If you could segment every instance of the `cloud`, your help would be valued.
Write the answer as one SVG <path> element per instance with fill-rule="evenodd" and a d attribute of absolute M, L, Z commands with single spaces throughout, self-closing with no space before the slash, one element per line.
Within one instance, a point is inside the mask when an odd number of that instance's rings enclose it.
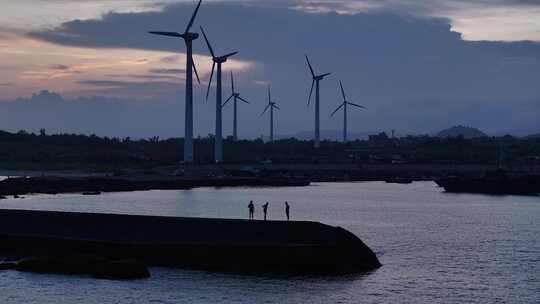
<path fill-rule="evenodd" d="M 176 118 L 181 109 L 180 103 L 164 103 L 145 101 L 136 102 L 116 98 L 98 97 L 91 97 L 68 100 L 56 93 L 45 90 L 30 97 L 7 102 L 0 102 L 0 129 L 15 132 L 22 129 L 38 133 L 41 128 L 47 129 L 48 133 L 71 133 L 96 134 L 110 136 L 150 137 L 157 135 L 164 137 L 179 137 L 181 133 L 181 127 Z"/>
<path fill-rule="evenodd" d="M 238 90 L 254 104 L 241 109 L 242 125 L 251 127 L 243 133 L 256 136 L 267 132 L 267 121 L 259 117 L 267 98 L 263 84 L 272 83 L 273 94 L 283 110 L 276 114 L 277 133 L 287 134 L 313 128 L 313 108 L 306 108 L 311 79 L 303 56 L 307 52 L 318 72 L 333 72 L 332 76 L 323 81 L 321 91 L 322 128 L 339 129 L 341 120 L 327 117 L 339 100 L 338 80 L 342 80 L 352 101 L 365 105 L 370 110 L 351 114 L 351 130 L 401 129 L 401 133 L 424 133 L 457 124 L 476 126 L 492 133 L 503 128 L 517 128 L 540 129 L 539 123 L 531 113 L 540 115 L 540 88 L 536 82 L 540 77 L 540 44 L 533 42 L 506 42 L 464 41 L 461 34 L 453 30 L 449 20 L 442 18 L 420 18 L 379 12 L 349 14 L 325 13 L 311 13 L 272 6 L 265 7 L 245 5 L 205 4 L 196 25 L 203 23 L 217 52 L 240 51 L 237 58 L 254 63 L 253 68 L 236 74 Z M 102 50 L 105 55 L 112 49 L 138 49 L 137 53 L 155 50 L 183 53 L 184 47 L 182 40 L 148 35 L 147 30 L 181 30 L 191 11 L 184 5 L 171 5 L 158 12 L 126 13 L 110 13 L 96 20 L 66 22 L 56 29 L 30 33 L 31 38 L 63 45 Z M 183 99 L 183 85 L 162 79 L 142 82 L 140 77 L 166 76 L 166 73 L 154 73 L 161 69 L 177 69 L 159 66 L 147 63 L 144 72 L 124 74 L 134 76 L 132 81 L 102 77 L 85 78 L 79 83 L 88 87 L 88 93 L 80 90 L 79 94 L 100 94 L 110 96 L 139 96 L 161 102 Z M 205 123 L 200 129 L 203 135 L 211 132 L 213 117 L 211 109 L 201 108 L 197 120 Z M 200 38 L 195 43 L 196 58 L 197 64 L 210 64 L 206 47 Z M 159 63 L 184 64 L 181 54 L 177 56 L 159 56 Z M 196 88 L 197 100 L 203 100 L 205 87 L 204 83 Z M 180 125 L 183 118 L 180 109 L 176 118 Z M 224 68 L 228 71 L 234 62 L 226 62 Z"/>
<path fill-rule="evenodd" d="M 83 80 L 79 81 L 78 83 L 88 88 L 86 94 L 113 96 L 137 96 L 137 100 L 167 100 L 168 97 L 176 95 L 182 86 L 181 87 L 180 81 L 173 81 L 176 79 L 167 77 L 167 78 L 154 77 L 151 75 L 128 75 L 126 76 L 139 80 L 128 81 L 130 80 L 101 80 L 97 79 Z"/>
<path fill-rule="evenodd" d="M 170 75 L 150 74 L 109 74 L 105 76 L 116 78 L 127 79 L 134 79 L 155 80 L 161 80 L 180 81 L 178 82 L 183 81 L 183 77 L 178 77 L 174 75 Z"/>
<path fill-rule="evenodd" d="M 176 63 L 181 61 L 181 59 L 179 55 L 175 55 L 173 56 L 167 56 L 162 58 L 161 61 L 165 63 Z"/>
<path fill-rule="evenodd" d="M 60 64 L 57 64 L 50 66 L 50 69 L 55 70 L 59 70 L 63 71 L 71 69 L 70 68 L 69 66 Z"/>
<path fill-rule="evenodd" d="M 184 69 L 151 69 L 150 71 L 151 73 L 160 74 L 172 74 L 174 75 L 185 74 L 186 70 Z"/>
<path fill-rule="evenodd" d="M 518 1 L 514 0 L 264 0 L 216 0 L 211 2 L 204 1 L 205 7 L 212 3 L 235 5 L 243 5 L 262 8 L 290 8 L 310 12 L 338 12 L 344 14 L 352 14 L 360 12 L 393 13 L 409 16 L 432 17 L 441 17 L 449 19 L 454 28 L 459 28 L 467 38 L 477 40 L 540 40 L 540 22 L 536 21 L 540 8 L 540 2 L 533 0 Z M 111 12 L 135 13 L 166 10 L 169 5 L 189 5 L 189 12 L 194 5 L 195 0 L 82 0 L 76 1 L 54 0 L 46 0 L 43 5 L 35 6 L 35 0 L 20 0 L 3 3 L 2 10 L 3 14 L 0 20 L 0 28 L 13 33 L 20 33 L 26 31 L 54 27 L 61 23 L 75 19 L 82 20 L 98 19 Z M 493 28 L 493 31 L 484 31 L 485 27 Z M 186 25 L 182 23 L 181 28 Z"/>

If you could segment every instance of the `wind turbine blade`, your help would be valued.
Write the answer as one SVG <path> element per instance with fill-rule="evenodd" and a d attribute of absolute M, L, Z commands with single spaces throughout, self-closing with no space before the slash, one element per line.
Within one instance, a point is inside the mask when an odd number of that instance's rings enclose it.
<path fill-rule="evenodd" d="M 269 103 L 261 114 L 260 116 L 262 116 L 266 113 L 269 108 L 270 108 L 271 104 Z"/>
<path fill-rule="evenodd" d="M 185 33 L 188 33 L 191 28 L 192 27 L 198 12 L 202 2 L 202 0 L 200 0 L 189 22 L 185 31 Z"/>
<path fill-rule="evenodd" d="M 310 102 L 312 95 L 315 84 L 315 80 L 312 81 L 312 85 L 311 87 L 309 96 L 308 101 L 308 107 L 310 104 Z"/>
<path fill-rule="evenodd" d="M 234 96 L 235 95 L 231 95 L 223 104 L 222 107 L 226 107 L 225 106 Z"/>
<path fill-rule="evenodd" d="M 305 55 L 309 68 L 311 73 L 314 79 L 316 77 L 315 74 L 315 73 L 312 67 L 308 57 L 307 54 Z"/>
<path fill-rule="evenodd" d="M 238 54 L 237 50 L 236 52 L 233 52 L 223 56 L 222 57 L 228 58 L 237 54 Z"/>
<path fill-rule="evenodd" d="M 210 78 L 208 84 L 206 99 L 206 101 L 208 101 L 210 90 L 211 85 L 212 81 L 215 68 L 216 63 L 214 62 L 212 66 L 212 68 Z"/>
<path fill-rule="evenodd" d="M 333 112 L 332 113 L 330 116 L 331 117 L 335 115 L 335 113 L 336 113 L 343 107 L 345 103 L 343 103 Z"/>
<path fill-rule="evenodd" d="M 174 37 L 183 37 L 180 33 L 174 32 L 167 32 L 153 31 L 148 32 L 151 34 L 158 35 Z"/>
<path fill-rule="evenodd" d="M 233 94 L 235 93 L 234 80 L 233 72 L 231 70 L 231 84 L 232 94 Z"/>
<path fill-rule="evenodd" d="M 270 86 L 268 86 L 268 100 L 270 104 L 271 102 L 271 95 Z"/>
<path fill-rule="evenodd" d="M 192 56 L 192 61 L 193 65 L 192 63 L 193 70 L 196 76 L 197 80 L 199 84 L 201 83 L 200 80 L 199 75 L 197 70 L 196 65 L 193 59 L 193 58 Z"/>
<path fill-rule="evenodd" d="M 239 96 L 238 95 L 238 99 L 239 99 L 244 102 L 248 104 L 250 104 L 250 102 Z"/>
<path fill-rule="evenodd" d="M 202 32 L 207 45 L 211 54 L 214 59 L 215 57 L 215 55 L 212 47 L 202 26 L 200 27 Z"/>
<path fill-rule="evenodd" d="M 322 78 L 327 77 L 328 76 L 332 74 L 333 73 L 327 73 L 319 76 Z"/>
<path fill-rule="evenodd" d="M 343 101 L 346 102 L 346 97 L 344 89 L 342 83 L 341 79 L 340 81 L 340 85 L 343 98 Z"/>
<path fill-rule="evenodd" d="M 274 104 L 273 107 L 279 110 L 281 110 L 280 107 Z"/>
<path fill-rule="evenodd" d="M 346 103 L 348 104 L 359 108 L 366 109 L 368 108 L 365 107 L 354 103 L 348 102 Z"/>

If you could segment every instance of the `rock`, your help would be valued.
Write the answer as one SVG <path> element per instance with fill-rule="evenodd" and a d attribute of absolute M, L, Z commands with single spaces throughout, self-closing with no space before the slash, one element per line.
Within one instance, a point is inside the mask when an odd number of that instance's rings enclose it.
<path fill-rule="evenodd" d="M 82 195 L 89 196 L 94 196 L 103 194 L 99 191 L 85 191 L 87 192 L 83 192 Z"/>
<path fill-rule="evenodd" d="M 79 256 L 57 257 L 36 257 L 23 260 L 18 262 L 16 268 L 19 271 L 28 272 L 43 273 L 66 274 L 70 275 L 87 274 L 92 274 L 95 269 L 101 264 L 107 263 L 106 259 L 88 255 L 77 255 Z"/>
<path fill-rule="evenodd" d="M 77 255 L 79 256 L 57 257 L 36 257 L 23 260 L 5 269 L 14 269 L 24 272 L 75 275 L 90 275 L 99 278 L 121 280 L 148 278 L 150 274 L 147 266 L 140 262 L 132 260 L 111 261 L 104 258 L 88 255 Z"/>
<path fill-rule="evenodd" d="M 0 270 L 11 270 L 16 268 L 17 264 L 13 263 L 0 263 Z"/>
<path fill-rule="evenodd" d="M 100 265 L 99 266 L 94 273 L 94 277 L 103 279 L 122 280 L 126 280 L 141 279 L 151 277 L 147 266 L 142 263 L 135 260 L 121 260 L 119 261 L 110 261 Z"/>

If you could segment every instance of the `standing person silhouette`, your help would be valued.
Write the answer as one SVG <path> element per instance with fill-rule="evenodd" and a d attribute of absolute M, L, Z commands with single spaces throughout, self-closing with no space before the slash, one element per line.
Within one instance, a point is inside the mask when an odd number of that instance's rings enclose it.
<path fill-rule="evenodd" d="M 290 207 L 287 201 L 285 203 L 285 211 L 287 219 L 288 222 L 290 219 Z"/>
<path fill-rule="evenodd" d="M 265 202 L 267 203 L 262 206 L 264 215 L 264 219 L 266 222 L 267 218 L 267 214 L 269 203 L 270 202 Z"/>
<path fill-rule="evenodd" d="M 254 206 L 253 201 L 250 201 L 249 205 L 248 203 L 249 215 L 249 219 L 252 220 L 254 219 L 254 211 L 255 207 Z"/>

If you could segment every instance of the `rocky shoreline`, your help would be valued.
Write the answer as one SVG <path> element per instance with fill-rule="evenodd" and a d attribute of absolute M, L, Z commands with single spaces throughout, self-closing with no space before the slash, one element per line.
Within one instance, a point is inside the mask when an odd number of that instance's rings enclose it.
<path fill-rule="evenodd" d="M 185 190 L 200 187 L 244 187 L 249 186 L 254 187 L 258 186 L 263 187 L 308 186 L 310 182 L 303 179 L 281 178 L 253 178 L 249 177 L 237 178 L 238 177 L 193 179 L 186 178 L 166 177 L 122 178 L 118 177 L 56 177 L 39 176 L 37 177 L 22 177 L 8 178 L 0 182 L 0 196 L 17 196 L 31 194 L 49 194 L 72 193 L 98 194 L 102 192 L 119 192 L 153 190 Z"/>

